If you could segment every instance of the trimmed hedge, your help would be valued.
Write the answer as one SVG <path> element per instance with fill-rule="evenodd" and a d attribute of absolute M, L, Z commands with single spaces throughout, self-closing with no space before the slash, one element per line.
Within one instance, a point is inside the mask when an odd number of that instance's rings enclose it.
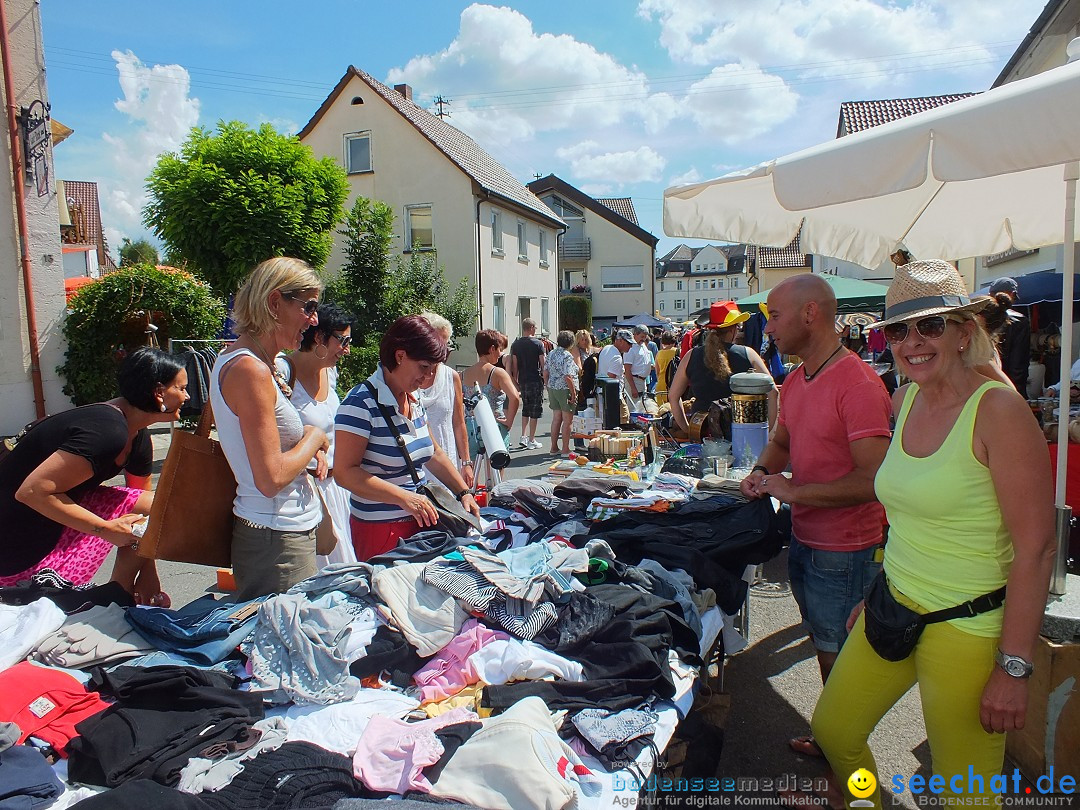
<path fill-rule="evenodd" d="M 559 330 L 577 331 L 581 329 L 591 329 L 592 321 L 592 304 L 591 299 L 585 296 L 573 295 L 567 295 L 560 298 L 559 303 Z"/>
<path fill-rule="evenodd" d="M 119 365 L 128 352 L 146 344 L 144 312 L 150 312 L 159 345 L 167 350 L 169 339 L 212 339 L 220 335 L 226 312 L 225 304 L 212 293 L 209 285 L 185 271 L 148 265 L 132 265 L 115 271 L 79 289 L 71 300 L 63 331 L 67 344 L 65 362 L 56 370 L 66 380 L 63 390 L 78 406 L 103 401 L 117 396 L 116 373 Z"/>

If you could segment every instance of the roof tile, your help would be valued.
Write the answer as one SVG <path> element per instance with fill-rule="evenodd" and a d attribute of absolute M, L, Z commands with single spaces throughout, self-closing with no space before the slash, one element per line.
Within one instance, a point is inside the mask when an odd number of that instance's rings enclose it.
<path fill-rule="evenodd" d="M 407 99 L 399 93 L 358 68 L 350 67 L 351 71 L 365 82 L 467 175 L 486 190 L 500 195 L 537 214 L 546 220 L 562 224 L 562 220 L 472 139 L 456 128 Z"/>
<path fill-rule="evenodd" d="M 597 202 L 613 211 L 626 219 L 636 225 L 640 225 L 631 198 L 595 198 Z"/>
<path fill-rule="evenodd" d="M 969 92 L 936 96 L 843 102 L 841 106 L 837 137 L 861 131 L 975 95 Z"/>

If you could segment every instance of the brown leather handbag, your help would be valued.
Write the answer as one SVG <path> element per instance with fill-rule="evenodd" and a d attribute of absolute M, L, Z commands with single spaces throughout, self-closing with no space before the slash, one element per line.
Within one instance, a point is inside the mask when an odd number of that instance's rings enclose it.
<path fill-rule="evenodd" d="M 175 431 L 160 475 L 144 537 L 138 542 L 137 553 L 142 557 L 227 568 L 231 563 L 231 543 L 233 528 L 233 503 L 237 488 L 236 480 L 219 442 L 209 436 L 213 420 L 212 408 L 207 400 L 195 432 Z"/>

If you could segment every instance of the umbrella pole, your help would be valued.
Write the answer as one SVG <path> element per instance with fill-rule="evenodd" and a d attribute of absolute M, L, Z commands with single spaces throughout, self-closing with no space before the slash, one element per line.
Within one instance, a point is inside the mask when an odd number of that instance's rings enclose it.
<path fill-rule="evenodd" d="M 1073 162 L 1065 165 L 1065 212 L 1063 258 L 1063 286 L 1058 438 L 1055 492 L 1057 539 L 1058 545 L 1050 586 L 1050 594 L 1062 597 L 1066 591 L 1067 556 L 1072 524 L 1072 509 L 1065 503 L 1069 437 L 1068 432 L 1071 380 L 1073 317 L 1073 297 L 1075 257 L 1075 209 L 1077 180 L 1080 175 L 1080 164 Z"/>

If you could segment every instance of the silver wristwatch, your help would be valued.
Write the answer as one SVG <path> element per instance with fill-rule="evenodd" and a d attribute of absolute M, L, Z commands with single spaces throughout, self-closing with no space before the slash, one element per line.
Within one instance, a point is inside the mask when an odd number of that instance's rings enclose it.
<path fill-rule="evenodd" d="M 1031 676 L 1034 668 L 1032 663 L 1021 657 L 1007 654 L 998 649 L 995 655 L 995 662 L 1005 673 L 1014 678 L 1025 679 Z"/>

